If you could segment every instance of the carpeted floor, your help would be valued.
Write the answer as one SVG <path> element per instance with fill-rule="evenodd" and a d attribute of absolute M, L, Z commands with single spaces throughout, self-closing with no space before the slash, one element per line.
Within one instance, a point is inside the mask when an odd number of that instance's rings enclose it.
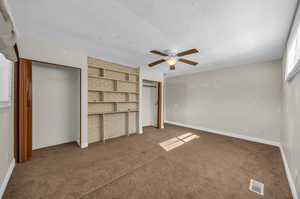
<path fill-rule="evenodd" d="M 144 135 L 136 135 L 114 139 L 104 144 L 100 143 L 91 144 L 87 149 L 79 149 L 75 143 L 56 146 L 34 151 L 32 161 L 17 165 L 4 195 L 4 199 L 70 199 L 74 198 L 91 199 L 194 199 L 253 199 L 257 198 L 274 199 L 288 199 L 292 198 L 284 170 L 279 148 L 199 131 L 165 124 L 165 129 L 161 130 L 150 127 L 144 128 Z M 193 132 L 201 137 L 191 141 L 173 150 L 166 152 L 157 144 L 173 137 L 181 135 L 188 132 Z M 249 191 L 249 182 L 251 178 L 265 183 L 265 195 L 261 196 Z"/>

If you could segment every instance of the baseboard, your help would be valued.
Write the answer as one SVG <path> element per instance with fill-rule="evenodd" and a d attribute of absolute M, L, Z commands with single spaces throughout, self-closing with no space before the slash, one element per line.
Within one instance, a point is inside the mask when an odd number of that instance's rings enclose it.
<path fill-rule="evenodd" d="M 290 188 L 292 193 L 293 199 L 299 199 L 295 184 L 293 179 L 291 171 L 288 165 L 287 159 L 283 148 L 281 144 L 280 147 L 280 149 L 282 158 L 284 165 L 285 170 L 287 177 Z"/>
<path fill-rule="evenodd" d="M 280 142 L 272 141 L 259 138 L 249 137 L 251 136 L 246 136 L 234 133 L 223 131 L 212 129 L 204 127 L 195 126 L 193 125 L 189 125 L 181 123 L 170 121 L 165 121 L 165 123 L 167 123 L 179 126 L 190 128 L 216 134 L 227 136 L 241 139 L 249 141 L 261 143 L 274 146 L 280 147 Z"/>
<path fill-rule="evenodd" d="M 87 148 L 88 147 L 88 143 L 82 143 L 80 147 L 83 148 Z"/>
<path fill-rule="evenodd" d="M 11 162 L 7 172 L 3 181 L 0 188 L 0 198 L 2 198 L 8 183 L 11 176 L 14 168 L 15 166 L 15 160 L 14 158 Z"/>

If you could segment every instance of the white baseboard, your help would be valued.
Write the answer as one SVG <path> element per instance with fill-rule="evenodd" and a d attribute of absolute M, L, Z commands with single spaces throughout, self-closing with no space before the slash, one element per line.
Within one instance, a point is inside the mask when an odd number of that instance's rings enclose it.
<path fill-rule="evenodd" d="M 83 148 L 87 148 L 88 147 L 88 143 L 82 143 L 80 147 Z"/>
<path fill-rule="evenodd" d="M 280 149 L 282 158 L 284 165 L 285 170 L 287 177 L 290 188 L 292 193 L 293 199 L 299 199 L 299 198 L 296 188 L 292 175 L 290 168 L 289 168 L 287 159 L 283 148 L 281 144 L 280 146 Z"/>
<path fill-rule="evenodd" d="M 8 183 L 11 176 L 14 168 L 15 166 L 15 160 L 14 158 L 11 162 L 7 172 L 3 181 L 0 188 L 0 198 L 2 198 Z"/>
<path fill-rule="evenodd" d="M 280 142 L 272 141 L 259 138 L 256 138 L 248 136 L 240 135 L 240 134 L 223 131 L 212 129 L 204 127 L 202 127 L 191 125 L 184 124 L 176 122 L 170 121 L 165 121 L 165 123 L 167 123 L 179 126 L 190 128 L 198 130 L 206 131 L 207 132 L 222 135 L 236 138 L 243 139 L 249 141 L 261 143 L 270 145 L 280 147 Z"/>

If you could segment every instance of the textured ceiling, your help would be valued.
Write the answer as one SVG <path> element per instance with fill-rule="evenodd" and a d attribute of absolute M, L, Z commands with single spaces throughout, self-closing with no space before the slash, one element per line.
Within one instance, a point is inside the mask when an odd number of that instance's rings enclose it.
<path fill-rule="evenodd" d="M 296 4 L 298 0 L 174 0 L 90 0 L 86 1 L 80 0 L 28 0 L 24 1 L 16 0 L 9 0 L 9 4 L 20 36 L 31 37 L 59 44 L 65 47 L 74 48 L 83 52 L 90 56 L 100 58 L 117 63 L 136 67 L 145 66 L 161 57 L 147 53 L 152 49 L 161 50 L 169 49 L 181 51 L 196 47 L 201 53 L 184 57 L 201 63 L 196 67 L 186 65 L 181 63 L 177 64 L 175 71 L 170 71 L 165 63 L 158 65 L 155 70 L 161 70 L 169 76 L 222 67 L 233 66 L 241 64 L 253 63 L 281 58 Z"/>

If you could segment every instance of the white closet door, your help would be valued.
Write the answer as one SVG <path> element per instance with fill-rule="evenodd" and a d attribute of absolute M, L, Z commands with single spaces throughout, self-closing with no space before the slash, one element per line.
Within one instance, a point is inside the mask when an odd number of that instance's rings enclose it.
<path fill-rule="evenodd" d="M 143 126 L 156 126 L 156 122 L 157 98 L 157 92 L 156 88 L 150 87 L 146 87 L 144 86 L 142 90 L 143 90 L 143 98 L 142 96 L 143 104 Z"/>
<path fill-rule="evenodd" d="M 32 68 L 32 96 L 33 102 L 32 106 L 33 110 L 33 149 L 36 149 L 59 144 L 75 141 L 79 138 L 80 132 L 80 71 L 77 69 L 68 68 L 52 65 L 33 63 Z"/>

